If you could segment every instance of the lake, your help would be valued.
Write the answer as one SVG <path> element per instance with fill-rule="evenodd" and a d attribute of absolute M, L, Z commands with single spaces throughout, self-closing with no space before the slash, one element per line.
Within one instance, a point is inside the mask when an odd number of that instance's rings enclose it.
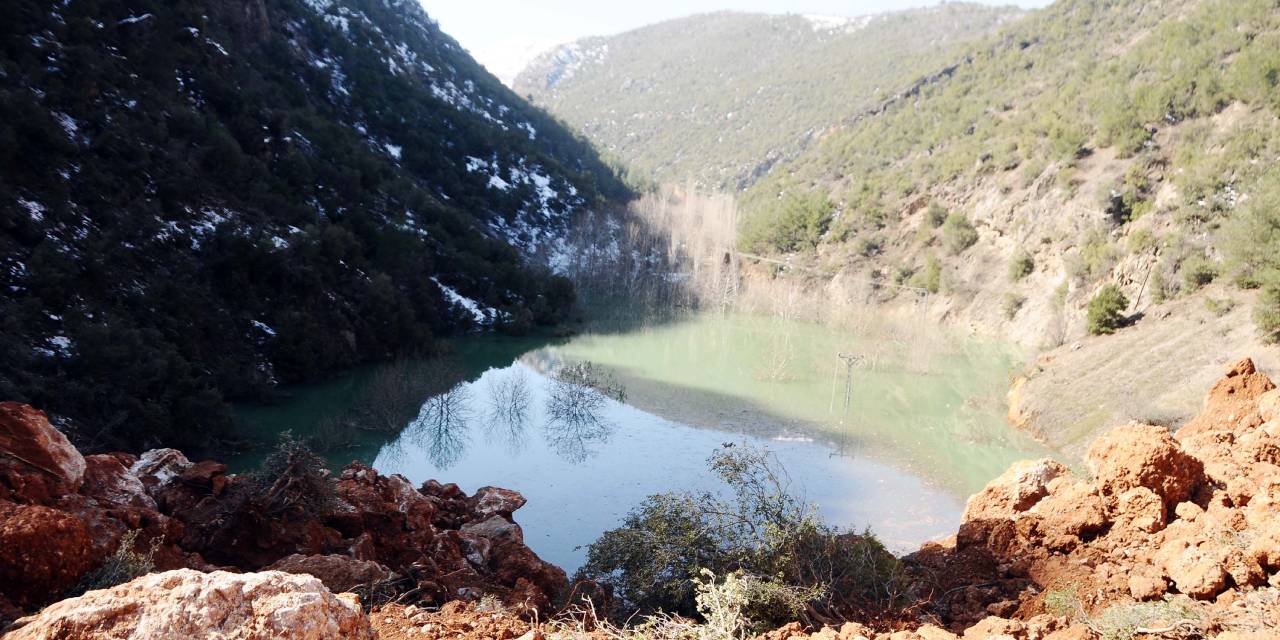
<path fill-rule="evenodd" d="M 721 487 L 705 466 L 708 457 L 723 446 L 767 447 L 787 471 L 794 491 L 813 504 L 826 522 L 852 529 L 871 528 L 894 552 L 909 552 L 925 541 L 955 533 L 966 498 L 1017 460 L 1050 455 L 1040 445 L 1005 424 L 1003 398 L 1017 354 L 1000 344 L 929 335 L 877 337 L 791 320 L 735 314 L 697 313 L 671 321 L 553 341 L 480 336 L 456 340 L 448 382 L 431 381 L 442 391 L 389 419 L 395 429 L 351 434 L 326 456 L 336 468 L 355 458 L 387 474 L 400 473 L 417 485 L 429 479 L 456 483 L 469 493 L 487 484 L 521 491 L 530 502 L 516 514 L 531 549 L 571 572 L 584 562 L 587 546 L 650 494 L 671 491 L 715 491 Z M 402 397 L 386 389 L 389 376 L 422 387 L 424 378 L 386 375 L 388 368 L 404 364 L 362 368 L 333 381 L 293 389 L 289 400 L 267 407 L 241 407 L 239 417 L 266 438 L 285 429 L 304 437 L 360 405 L 377 414 L 377 397 Z M 560 381 L 559 370 L 584 363 L 623 392 L 611 397 Z M 236 469 L 251 468 L 263 455 L 254 451 L 232 462 Z"/>

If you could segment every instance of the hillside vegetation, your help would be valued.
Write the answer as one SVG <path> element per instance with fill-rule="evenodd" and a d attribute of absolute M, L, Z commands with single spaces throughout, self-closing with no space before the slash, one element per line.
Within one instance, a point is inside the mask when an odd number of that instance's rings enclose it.
<path fill-rule="evenodd" d="M 995 324 L 1014 320 L 1025 306 L 1041 327 L 1052 314 L 1083 316 L 1084 304 L 1109 281 L 1120 286 L 1128 312 L 1198 289 L 1220 277 L 1242 288 L 1263 287 L 1256 319 L 1264 337 L 1280 337 L 1279 214 L 1275 205 L 1280 192 L 1280 4 L 1272 0 L 1163 0 L 1159 2 L 1062 0 L 974 45 L 954 60 L 955 72 L 921 83 L 918 94 L 839 126 L 793 161 L 780 166 L 742 198 L 746 213 L 740 243 L 755 251 L 820 253 L 820 261 L 902 282 L 934 260 L 941 262 L 941 290 L 1002 308 L 1007 318 L 987 318 Z M 977 232 L 957 244 L 954 221 Z"/>
<path fill-rule="evenodd" d="M 234 436 L 227 398 L 265 398 L 277 384 L 309 379 L 367 360 L 432 349 L 438 336 L 483 326 L 518 332 L 559 319 L 574 295 L 567 281 L 551 277 L 534 259 L 554 246 L 576 213 L 628 193 L 586 143 L 493 79 L 410 0 L 276 0 L 37 2 L 9 2 L 0 29 L 0 354 L 0 397 L 47 406 L 73 432 L 81 421 L 103 428 L 76 434 L 88 449 L 170 445 L 197 451 Z"/>
<path fill-rule="evenodd" d="M 933 70 L 953 45 L 990 32 L 1021 15 L 1017 9 L 953 3 L 933 8 L 848 19 L 721 12 L 674 20 L 609 37 L 590 38 L 556 48 L 537 58 L 515 81 L 516 90 L 553 111 L 648 181 L 681 182 L 691 179 L 700 187 L 736 189 L 749 184 L 851 114 L 883 102 L 905 79 Z"/>

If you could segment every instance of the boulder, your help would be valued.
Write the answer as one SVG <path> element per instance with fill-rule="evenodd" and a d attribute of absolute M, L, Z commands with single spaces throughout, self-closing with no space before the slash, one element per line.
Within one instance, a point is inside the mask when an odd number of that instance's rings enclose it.
<path fill-rule="evenodd" d="M 1225 555 L 1211 545 L 1198 543 L 1196 539 L 1179 538 L 1167 539 L 1155 554 L 1155 560 L 1165 574 L 1171 579 L 1178 591 L 1194 598 L 1209 599 L 1221 592 L 1228 584 L 1229 575 L 1225 565 Z"/>
<path fill-rule="evenodd" d="M 1276 421 L 1280 416 L 1280 389 L 1273 389 L 1266 392 L 1258 398 L 1258 409 L 1260 417 L 1264 423 L 1270 423 Z"/>
<path fill-rule="evenodd" d="M 189 486 L 206 490 L 216 496 L 221 493 L 226 484 L 225 474 L 228 468 L 225 464 L 214 461 L 205 460 L 191 465 L 179 473 L 178 480 Z"/>
<path fill-rule="evenodd" d="M 149 492 L 166 485 L 193 465 L 179 450 L 166 448 L 150 450 L 142 454 L 129 471 L 142 482 Z"/>
<path fill-rule="evenodd" d="M 1245 358 L 1236 362 L 1229 368 L 1224 377 L 1214 384 L 1206 398 L 1202 412 L 1179 430 L 1179 438 L 1216 430 L 1235 430 L 1252 429 L 1264 421 L 1260 411 L 1260 402 L 1267 393 L 1277 388 L 1266 374 L 1259 372 L 1251 359 Z"/>
<path fill-rule="evenodd" d="M 1063 464 L 1047 459 L 1020 461 L 1015 463 L 1000 476 L 991 482 L 980 492 L 970 497 L 966 504 L 962 520 L 966 522 L 985 520 L 1010 519 L 1021 513 L 1029 510 L 1049 494 L 1049 483 L 1057 478 L 1069 475 L 1070 471 Z"/>
<path fill-rule="evenodd" d="M 1117 498 L 1126 492 L 1139 487 L 1147 488 L 1160 497 L 1167 507 L 1172 507 L 1187 499 L 1205 481 L 1203 466 L 1199 460 L 1186 453 L 1165 427 L 1134 423 L 1114 429 L 1096 440 L 1086 455 L 1086 464 L 1104 496 Z"/>
<path fill-rule="evenodd" d="M 31 640 L 51 638 L 75 638 L 79 640 L 130 638 L 182 638 L 188 640 L 263 640 L 283 638 L 294 640 L 373 640 L 374 636 L 367 618 L 353 598 L 335 596 L 315 577 L 277 572 L 238 574 L 219 571 L 206 573 L 183 569 L 144 576 L 112 588 L 92 592 L 54 604 L 34 616 L 19 620 L 5 640 Z"/>
<path fill-rule="evenodd" d="M 27 405 L 15 402 L 0 402 L 0 499 L 35 504 L 50 504 L 60 495 L 78 490 L 82 483 L 86 465 L 85 460 L 65 436 L 51 425 L 45 413 Z"/>
<path fill-rule="evenodd" d="M 279 571 L 296 574 L 308 574 L 317 578 L 334 593 L 350 591 L 359 586 L 388 579 L 392 576 L 391 571 L 382 565 L 369 561 L 358 560 L 348 556 L 336 555 L 308 555 L 295 554 L 284 558 L 268 566 L 266 570 Z"/>
<path fill-rule="evenodd" d="M 526 504 L 526 499 L 518 492 L 511 490 L 487 486 L 479 489 L 470 500 L 472 511 L 481 519 L 486 519 L 494 515 L 511 517 L 514 512 Z"/>
<path fill-rule="evenodd" d="M 38 606 L 47 602 L 70 589 L 96 562 L 89 530 L 81 520 L 69 514 L 49 507 L 0 502 L 0 595 L 20 607 Z"/>
<path fill-rule="evenodd" d="M 1096 488 L 1088 483 L 1068 477 L 1059 477 L 1050 482 L 1048 495 L 1033 507 L 1030 512 L 1041 516 L 1040 530 L 1048 540 L 1049 546 L 1055 548 L 1068 546 L 1078 539 L 1102 530 L 1106 524 L 1106 511 Z"/>
<path fill-rule="evenodd" d="M 86 466 L 83 484 L 80 491 L 82 495 L 93 498 L 103 505 L 140 507 L 153 510 L 157 508 L 155 501 L 147 492 L 141 481 L 131 473 L 121 456 L 116 453 L 106 455 L 93 455 L 85 458 Z"/>

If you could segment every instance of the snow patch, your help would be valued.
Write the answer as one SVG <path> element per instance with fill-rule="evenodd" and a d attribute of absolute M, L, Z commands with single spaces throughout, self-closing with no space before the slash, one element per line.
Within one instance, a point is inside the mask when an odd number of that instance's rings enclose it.
<path fill-rule="evenodd" d="M 117 22 L 117 24 L 123 25 L 139 23 L 154 18 L 154 15 L 150 13 L 128 17 Z"/>
<path fill-rule="evenodd" d="M 471 314 L 474 321 L 479 325 L 488 325 L 498 315 L 496 310 L 482 306 L 475 301 L 460 294 L 455 290 L 441 283 L 434 275 L 431 279 L 441 290 L 449 301 L 453 304 L 461 307 Z"/>
<path fill-rule="evenodd" d="M 39 203 L 35 201 L 19 198 L 17 202 L 22 208 L 26 209 L 31 219 L 36 222 L 40 222 L 44 220 L 45 208 Z"/>

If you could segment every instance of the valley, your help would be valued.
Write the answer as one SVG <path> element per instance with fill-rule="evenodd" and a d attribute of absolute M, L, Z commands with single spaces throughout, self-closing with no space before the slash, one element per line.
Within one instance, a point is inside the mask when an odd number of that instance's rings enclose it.
<path fill-rule="evenodd" d="M 485 67 L 500 41 L 457 40 L 444 28 L 469 12 L 415 0 L 110 0 L 45 4 L 17 0 L 0 31 L 0 636 L 14 638 L 773 640 L 1257 640 L 1280 635 L 1280 389 L 1280 35 L 1277 0 L 1061 0 L 1005 6 L 957 1 L 837 17 L 769 4 L 771 13 L 726 10 L 669 18 L 661 7 L 576 6 L 580 23 L 549 4 L 542 16 L 472 8 L 468 35 L 523 14 L 522 37 L 575 25 L 576 38 L 531 57 L 523 71 L 501 81 Z M 659 16 L 622 30 L 589 31 L 591 12 Z"/>

